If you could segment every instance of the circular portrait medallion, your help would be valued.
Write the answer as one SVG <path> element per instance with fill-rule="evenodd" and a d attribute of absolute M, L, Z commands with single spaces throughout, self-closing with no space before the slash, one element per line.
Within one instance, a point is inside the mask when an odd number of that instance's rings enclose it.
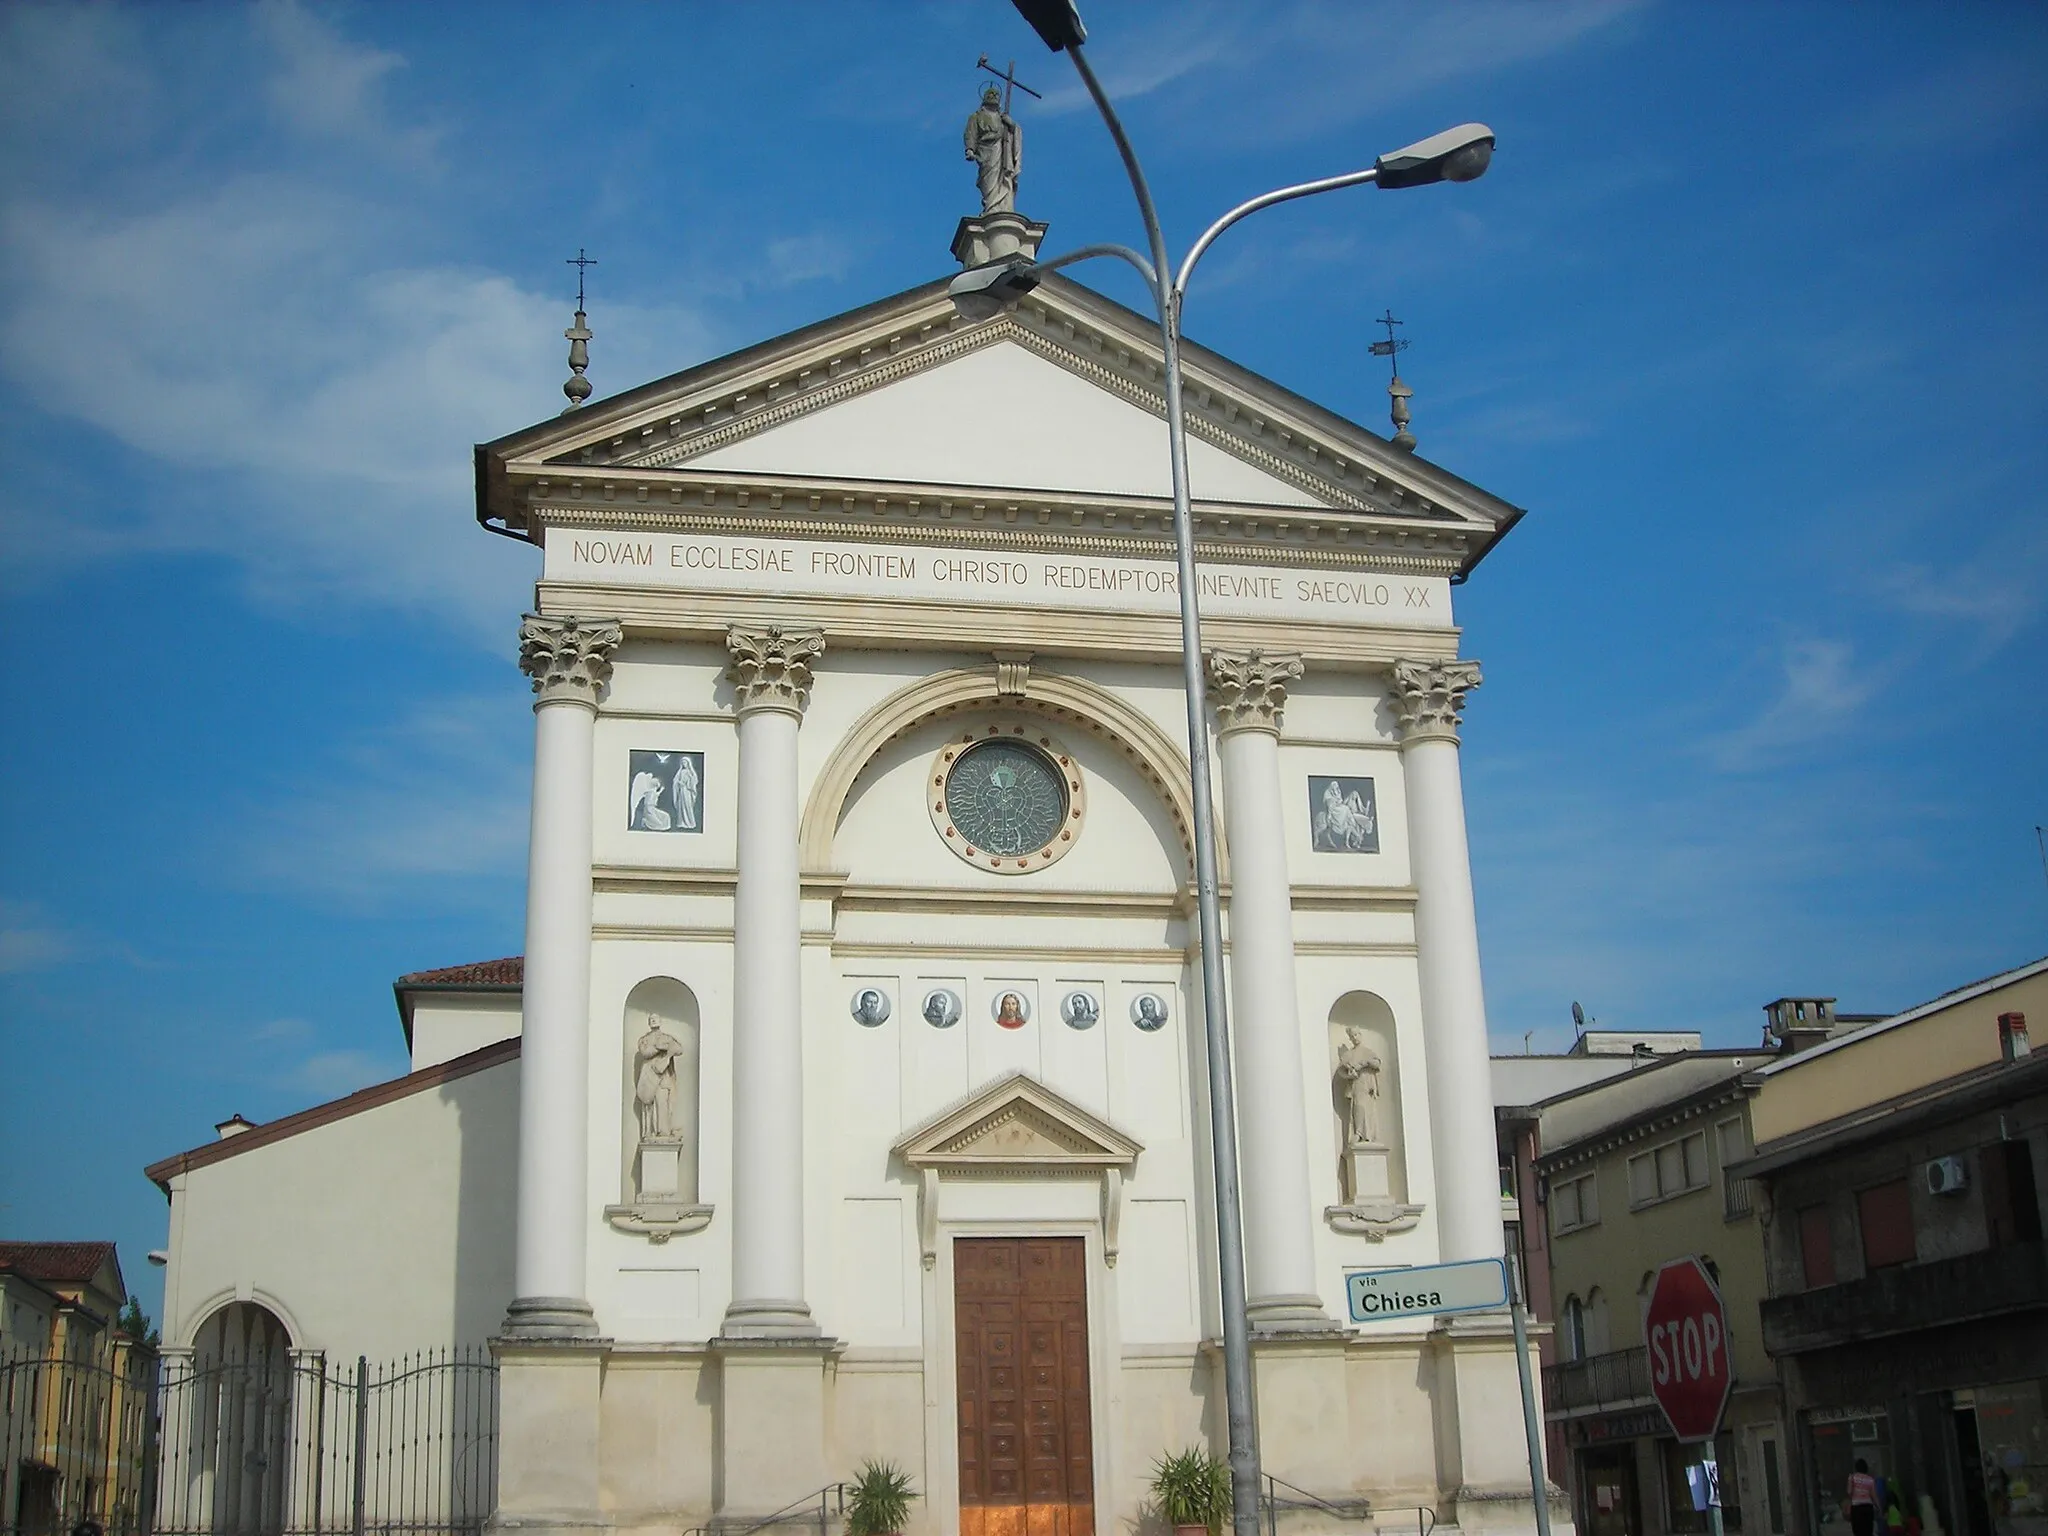
<path fill-rule="evenodd" d="M 1131 1021 L 1140 1031 L 1151 1032 L 1164 1028 L 1169 1016 L 1168 1007 L 1165 999 L 1157 993 L 1147 992 L 1139 995 L 1132 1002 L 1130 1013 Z"/>
<path fill-rule="evenodd" d="M 892 1010 L 891 1002 L 885 991 L 875 987 L 865 987 L 856 991 L 851 1001 L 850 1010 L 852 1017 L 863 1026 L 871 1028 L 878 1027 L 890 1017 Z"/>
<path fill-rule="evenodd" d="M 925 994 L 921 1010 L 923 1018 L 933 1027 L 942 1029 L 949 1028 L 958 1023 L 962 1015 L 963 1007 L 960 996 L 948 988 L 934 988 Z"/>
<path fill-rule="evenodd" d="M 996 994 L 991 1001 L 991 1013 L 996 1023 L 1004 1028 L 1013 1029 L 1021 1028 L 1028 1023 L 1031 1016 L 1031 1004 L 1023 993 L 1015 990 L 1005 990 Z"/>
<path fill-rule="evenodd" d="M 1082 1030 L 1093 1028 L 1100 1020 L 1100 1006 L 1094 995 L 1087 991 L 1076 990 L 1066 994 L 1061 1003 L 1061 1017 L 1066 1024 L 1075 1029 Z"/>

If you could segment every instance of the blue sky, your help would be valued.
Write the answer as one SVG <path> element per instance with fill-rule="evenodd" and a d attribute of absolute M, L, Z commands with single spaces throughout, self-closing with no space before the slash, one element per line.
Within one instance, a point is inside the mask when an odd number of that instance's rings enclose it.
<path fill-rule="evenodd" d="M 119 1238 L 130 1279 L 153 1305 L 165 1207 L 139 1171 L 237 1111 L 261 1121 L 404 1070 L 392 977 L 519 949 L 531 719 L 512 653 L 534 561 L 473 526 L 469 447 L 557 411 L 576 248 L 591 250 L 592 379 L 602 395 L 936 277 L 974 188 L 958 144 L 984 50 L 1048 93 L 1027 107 L 1023 205 L 1063 245 L 1138 236 L 1113 150 L 1071 80 L 1000 0 L 939 5 L 38 7 L 0 8 L 0 583 L 17 649 L 0 682 L 0 1234 Z M 1767 998 L 1810 991 L 1885 1010 L 2048 952 L 2048 890 L 2032 827 L 2048 820 L 2048 497 L 2048 182 L 2033 155 L 2048 117 L 2048 10 L 2021 6 L 1556 4 L 1087 6 L 1097 66 L 1123 104 L 1177 246 L 1232 201 L 1474 118 L 1500 133 L 1493 172 L 1471 187 L 1332 196 L 1261 215 L 1214 252 L 1187 307 L 1193 337 L 1379 430 L 1387 404 L 1369 318 L 1391 305 L 1415 343 L 1403 359 L 1423 454 L 1531 511 L 1458 598 L 1486 683 L 1467 713 L 1468 806 L 1496 1046 L 1562 1048 L 1574 997 L 1603 1022 L 1754 1040 Z M 1122 273 L 1089 270 L 1113 297 L 1140 298 Z"/>

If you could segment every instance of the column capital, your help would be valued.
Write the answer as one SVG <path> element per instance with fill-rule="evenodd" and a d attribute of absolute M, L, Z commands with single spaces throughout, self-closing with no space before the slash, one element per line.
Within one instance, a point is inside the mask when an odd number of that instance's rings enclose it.
<path fill-rule="evenodd" d="M 1392 697 L 1398 720 L 1402 746 L 1425 741 L 1458 742 L 1461 715 L 1467 693 L 1481 685 L 1481 667 L 1477 661 L 1429 661 L 1397 660 L 1391 667 Z"/>
<path fill-rule="evenodd" d="M 734 688 L 737 713 L 744 715 L 758 709 L 780 710 L 801 717 L 807 705 L 812 681 L 810 661 L 823 652 L 825 643 L 822 631 L 814 629 L 785 629 L 775 625 L 758 630 L 735 626 L 728 630 L 727 643 L 732 659 L 726 673 Z"/>
<path fill-rule="evenodd" d="M 1258 730 L 1277 735 L 1289 681 L 1304 675 L 1304 662 L 1298 653 L 1214 649 L 1206 657 L 1209 699 L 1217 711 L 1220 735 L 1242 730 Z"/>
<path fill-rule="evenodd" d="M 542 704 L 566 700 L 594 706 L 612 671 L 612 656 L 624 636 L 619 621 L 545 617 L 530 614 L 521 618 L 519 660 Z"/>

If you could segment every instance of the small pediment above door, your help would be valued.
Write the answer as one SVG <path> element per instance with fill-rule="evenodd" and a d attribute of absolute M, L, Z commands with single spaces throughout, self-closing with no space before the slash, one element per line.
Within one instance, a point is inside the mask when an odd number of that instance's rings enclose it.
<path fill-rule="evenodd" d="M 1143 1148 L 1137 1141 L 1025 1073 L 1016 1073 L 997 1081 L 910 1131 L 892 1149 L 909 1167 L 959 1173 L 975 1171 L 1072 1172 L 1130 1168 Z"/>

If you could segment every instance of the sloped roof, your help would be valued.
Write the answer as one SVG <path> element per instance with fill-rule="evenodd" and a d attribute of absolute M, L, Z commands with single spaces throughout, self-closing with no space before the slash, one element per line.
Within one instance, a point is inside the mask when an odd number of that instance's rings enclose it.
<path fill-rule="evenodd" d="M 393 1080 L 373 1085 L 355 1093 L 264 1124 L 231 1137 L 210 1142 L 151 1164 L 143 1171 L 168 1197 L 170 1180 L 179 1174 L 253 1151 L 319 1127 L 514 1060 L 520 1056 L 521 1039 L 513 1037 Z"/>
<path fill-rule="evenodd" d="M 523 979 L 523 955 L 410 973 L 400 976 L 394 984 L 398 988 L 509 988 L 521 986 Z"/>
<path fill-rule="evenodd" d="M 118 1264 L 115 1244 L 108 1241 L 58 1241 L 54 1242 L 0 1241 L 0 1265 L 35 1280 L 57 1283 L 89 1283 L 109 1261 Z"/>

